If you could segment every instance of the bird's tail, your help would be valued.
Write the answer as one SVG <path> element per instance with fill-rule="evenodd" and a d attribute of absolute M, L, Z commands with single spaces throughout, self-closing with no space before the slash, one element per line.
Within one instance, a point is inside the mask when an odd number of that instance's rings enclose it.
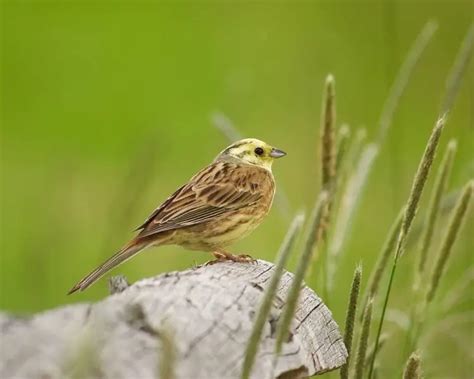
<path fill-rule="evenodd" d="M 73 286 L 68 293 L 68 295 L 73 293 L 77 291 L 83 291 L 94 283 L 110 270 L 124 262 L 129 259 L 149 245 L 149 243 L 134 239 L 127 244 L 119 251 L 90 273 Z"/>

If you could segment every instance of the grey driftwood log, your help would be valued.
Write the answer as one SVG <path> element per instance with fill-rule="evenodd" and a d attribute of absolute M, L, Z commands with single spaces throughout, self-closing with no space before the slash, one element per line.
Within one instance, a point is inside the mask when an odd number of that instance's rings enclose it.
<path fill-rule="evenodd" d="M 173 272 L 140 281 L 128 287 L 121 281 L 113 285 L 116 293 L 97 303 L 71 305 L 37 314 L 27 318 L 20 318 L 0 312 L 1 349 L 0 360 L 0 378 L 33 378 L 44 379 L 67 378 L 141 378 L 160 378 L 163 353 L 164 337 L 173 336 L 174 358 L 172 379 L 224 379 L 239 378 L 247 342 L 260 301 L 273 270 L 273 264 L 258 260 L 258 264 L 224 263 L 194 268 L 181 272 Z M 281 355 L 276 362 L 274 358 L 275 328 L 293 276 L 287 272 L 282 277 L 272 311 L 264 329 L 260 346 L 251 375 L 252 379 L 281 378 L 301 378 L 325 372 L 339 367 L 345 363 L 347 354 L 337 325 L 328 309 L 311 289 L 304 287 L 292 326 L 291 337 L 284 345 Z"/>

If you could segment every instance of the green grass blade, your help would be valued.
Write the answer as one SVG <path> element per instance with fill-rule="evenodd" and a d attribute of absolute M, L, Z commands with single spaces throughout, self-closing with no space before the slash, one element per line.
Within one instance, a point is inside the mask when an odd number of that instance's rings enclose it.
<path fill-rule="evenodd" d="M 377 355 L 377 347 L 379 342 L 388 303 L 393 283 L 399 257 L 402 255 L 406 239 L 413 221 L 416 215 L 420 199 L 433 162 L 441 134 L 445 124 L 445 118 L 441 117 L 436 123 L 428 141 L 417 171 L 415 175 L 413 183 L 404 213 L 396 248 L 388 285 L 385 295 L 381 316 L 378 327 L 374 346 L 376 349 L 370 366 L 368 378 L 372 378 L 375 360 Z"/>
<path fill-rule="evenodd" d="M 368 175 L 375 158 L 378 150 L 375 144 L 369 144 L 364 148 L 358 161 L 357 166 L 349 178 L 342 195 L 340 201 L 333 233 L 328 247 L 327 258 L 327 273 L 326 277 L 327 281 L 326 288 L 330 294 L 333 287 L 333 280 L 336 274 L 337 260 L 341 253 L 348 238 L 353 219 L 356 213 L 357 207 L 367 180 Z"/>
<path fill-rule="evenodd" d="M 333 284 L 332 277 L 333 279 L 336 269 L 336 261 L 345 241 L 349 235 L 352 217 L 356 210 L 358 201 L 365 183 L 368 177 L 374 161 L 389 129 L 392 122 L 393 116 L 413 70 L 421 55 L 437 28 L 437 24 L 431 20 L 423 28 L 411 48 L 393 83 L 383 107 L 379 121 L 379 130 L 377 139 L 377 143 L 369 144 L 364 150 L 361 155 L 360 165 L 364 164 L 364 172 L 360 175 L 359 180 L 353 181 L 349 180 L 347 187 L 341 200 L 340 211 L 337 216 L 333 237 L 328 248 L 327 265 L 327 271 L 326 276 L 327 280 L 326 287 L 330 294 Z M 358 193 L 353 191 L 358 189 Z M 356 188 L 349 188 L 353 186 Z"/>
<path fill-rule="evenodd" d="M 453 214 L 439 252 L 433 272 L 431 276 L 430 286 L 426 296 L 426 300 L 428 303 L 432 301 L 434 297 L 448 260 L 451 254 L 452 248 L 457 238 L 466 214 L 472 195 L 474 187 L 474 180 L 471 180 L 465 187 L 461 195 L 453 212 Z"/>
<path fill-rule="evenodd" d="M 352 346 L 352 342 L 354 331 L 354 327 L 357 310 L 357 306 L 360 288 L 361 279 L 362 275 L 362 266 L 359 264 L 356 268 L 354 274 L 352 282 L 346 316 L 344 338 L 344 343 L 346 347 L 348 355 L 346 363 L 341 367 L 340 374 L 340 379 L 348 379 L 350 364 Z"/>
<path fill-rule="evenodd" d="M 397 244 L 396 255 L 402 255 L 406 238 L 410 230 L 412 223 L 416 216 L 420 199 L 423 193 L 424 188 L 434 160 L 440 137 L 445 124 L 445 115 L 444 117 L 439 118 L 430 136 L 423 155 L 416 173 L 407 203 L 406 209 L 402 223 L 400 234 Z"/>
<path fill-rule="evenodd" d="M 426 217 L 424 232 L 421 241 L 419 262 L 418 267 L 418 277 L 415 281 L 419 283 L 426 264 L 426 258 L 431 245 L 433 234 L 439 214 L 441 201 L 442 197 L 446 190 L 447 184 L 451 170 L 457 145 L 453 139 L 448 145 L 439 168 L 436 178 Z"/>
<path fill-rule="evenodd" d="M 373 299 L 370 299 L 364 311 L 364 316 L 362 324 L 362 328 L 359 341 L 357 353 L 357 358 L 355 368 L 355 373 L 354 378 L 358 379 L 362 379 L 364 370 L 368 344 L 370 332 L 370 328 L 372 316 L 373 303 Z"/>
<path fill-rule="evenodd" d="M 294 314 L 298 300 L 302 284 L 310 264 L 315 247 L 317 243 L 317 238 L 324 210 L 328 202 L 328 193 L 324 190 L 319 196 L 317 202 L 310 219 L 310 223 L 302 253 L 298 262 L 297 267 L 287 298 L 283 313 L 277 327 L 276 346 L 276 351 L 279 355 L 283 343 L 288 337 L 290 324 Z"/>
<path fill-rule="evenodd" d="M 372 359 L 372 358 L 376 350 L 380 353 L 380 352 L 389 338 L 389 334 L 383 333 L 385 334 L 382 334 L 378 344 L 377 349 L 373 343 L 370 349 L 367 353 L 365 361 L 365 367 L 369 369 Z"/>
<path fill-rule="evenodd" d="M 160 379 L 174 379 L 175 375 L 176 349 L 174 341 L 174 337 L 169 329 L 163 329 L 159 331 L 160 342 L 161 341 L 160 363 L 159 367 Z"/>
<path fill-rule="evenodd" d="M 450 141 L 444 155 L 436 176 L 432 195 L 429 202 L 427 214 L 424 223 L 420 245 L 419 261 L 415 273 L 413 286 L 414 294 L 414 301 L 410 311 L 410 319 L 411 327 L 406 336 L 406 351 L 411 351 L 415 348 L 421 328 L 422 320 L 425 318 L 423 314 L 425 306 L 424 293 L 420 287 L 423 279 L 428 253 L 430 249 L 436 224 L 441 213 L 441 201 L 446 189 L 456 149 L 456 141 Z"/>
<path fill-rule="evenodd" d="M 298 214 L 293 220 L 281 246 L 277 256 L 277 262 L 274 269 L 274 272 L 267 287 L 256 317 L 245 353 L 242 375 L 242 379 L 248 379 L 250 375 L 258 349 L 263 329 L 268 317 L 277 288 L 285 266 L 295 241 L 304 221 L 304 214 Z"/>
<path fill-rule="evenodd" d="M 377 260 L 377 262 L 369 280 L 362 309 L 365 309 L 367 303 L 369 298 L 375 298 L 378 292 L 383 274 L 385 271 L 390 257 L 393 254 L 398 238 L 405 210 L 403 208 L 399 213 L 395 221 L 391 227 L 388 235 L 383 247 Z M 363 314 L 361 314 L 361 319 L 363 318 Z"/>

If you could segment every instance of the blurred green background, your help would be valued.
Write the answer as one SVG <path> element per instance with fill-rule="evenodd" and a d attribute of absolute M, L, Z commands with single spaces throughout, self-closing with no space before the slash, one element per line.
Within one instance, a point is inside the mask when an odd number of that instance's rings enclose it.
<path fill-rule="evenodd" d="M 387 140 L 371 174 L 337 273 L 337 286 L 331 299 L 326 299 L 341 326 L 354 266 L 361 260 L 365 270 L 365 282 L 390 225 L 408 195 L 413 175 L 439 109 L 447 76 L 463 38 L 474 16 L 470 1 L 264 2 L 176 2 L 2 1 L 1 116 L 1 244 L 0 309 L 28 313 L 78 301 L 98 300 L 108 293 L 105 279 L 84 293 L 68 297 L 66 293 L 75 282 L 118 249 L 156 206 L 229 143 L 213 125 L 211 115 L 218 110 L 228 116 L 244 136 L 260 138 L 288 152 L 288 156 L 274 164 L 275 179 L 288 196 L 291 213 L 311 207 L 319 187 L 318 140 L 323 82 L 329 72 L 336 77 L 338 123 L 348 122 L 353 130 L 366 126 L 369 140 L 376 136 L 378 118 L 391 84 L 413 41 L 428 19 L 437 20 L 439 27 L 416 68 L 396 112 Z M 472 375 L 473 350 L 472 291 L 456 312 L 469 318 L 456 328 L 435 334 L 433 348 L 425 353 L 429 377 L 467 377 Z M 459 189 L 473 174 L 474 129 L 473 124 L 473 65 L 471 61 L 442 139 L 441 149 L 452 136 L 460 140 L 450 187 Z M 146 251 L 114 272 L 125 274 L 131 281 L 171 270 L 181 270 L 210 259 L 210 254 L 191 252 L 174 246 Z M 232 249 L 272 261 L 292 216 L 284 217 L 275 207 L 263 226 Z M 472 217 L 455 249 L 448 273 L 443 279 L 440 297 L 448 296 L 452 284 L 473 264 Z M 410 303 L 406 295 L 415 259 L 406 255 L 397 274 L 391 307 L 403 309 Z M 387 372 L 401 360 L 399 329 L 388 323 L 393 332 L 389 340 Z"/>

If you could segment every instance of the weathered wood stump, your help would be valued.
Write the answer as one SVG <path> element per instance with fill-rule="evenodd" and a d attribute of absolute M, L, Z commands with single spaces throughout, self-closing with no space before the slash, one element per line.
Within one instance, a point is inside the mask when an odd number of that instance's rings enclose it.
<path fill-rule="evenodd" d="M 1 347 L 0 378 L 125 378 L 159 378 L 164 336 L 171 334 L 174 347 L 173 378 L 231 379 L 240 377 L 245 350 L 257 310 L 267 283 L 273 272 L 273 264 L 260 260 L 257 264 L 223 263 L 191 269 L 181 272 L 173 272 L 142 280 L 95 304 L 78 304 L 55 309 L 26 318 L 20 318 L 0 312 Z M 274 360 L 275 328 L 293 276 L 287 272 L 282 277 L 272 311 L 264 330 L 252 374 L 254 379 L 279 378 L 301 378 L 325 372 L 340 367 L 346 360 L 347 353 L 337 326 L 329 310 L 311 289 L 304 287 L 292 326 L 291 338 L 285 343 L 280 358 Z"/>

